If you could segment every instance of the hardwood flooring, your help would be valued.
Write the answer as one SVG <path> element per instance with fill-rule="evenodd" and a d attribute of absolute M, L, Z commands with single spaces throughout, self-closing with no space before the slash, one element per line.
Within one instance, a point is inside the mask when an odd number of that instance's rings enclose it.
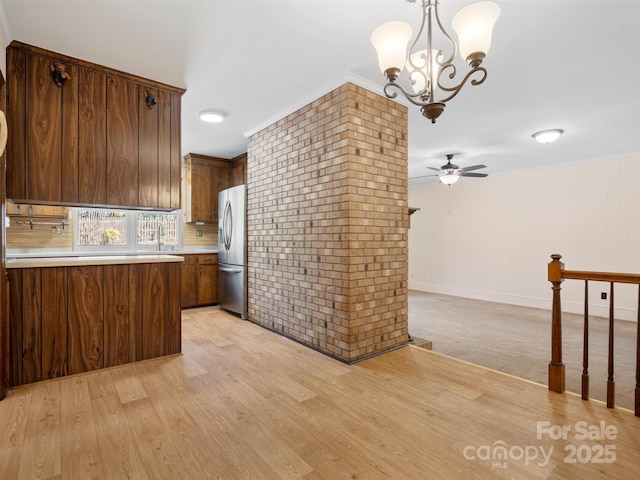
<path fill-rule="evenodd" d="M 183 354 L 16 387 L 0 405 L 0 478 L 109 479 L 358 479 L 605 479 L 636 479 L 640 468 L 640 420 L 624 409 L 609 410 L 599 403 L 581 401 L 578 396 L 554 394 L 542 386 L 411 346 L 349 366 L 212 307 L 183 311 Z M 564 427 L 567 438 L 551 438 Z M 592 438 L 581 438 L 584 429 Z M 491 458 L 502 451 L 505 458 Z"/>

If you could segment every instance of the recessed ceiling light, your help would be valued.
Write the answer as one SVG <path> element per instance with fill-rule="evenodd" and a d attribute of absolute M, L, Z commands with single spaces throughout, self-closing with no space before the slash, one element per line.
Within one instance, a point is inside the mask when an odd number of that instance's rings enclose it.
<path fill-rule="evenodd" d="M 202 121 L 210 123 L 219 123 L 223 121 L 226 115 L 217 111 L 210 110 L 206 110 L 199 113 L 199 117 Z"/>
<path fill-rule="evenodd" d="M 548 129 L 550 130 L 545 130 L 537 132 L 531 135 L 533 138 L 540 143 L 546 144 L 547 143 L 551 143 L 557 140 L 564 131 L 565 130 L 559 129 Z"/>

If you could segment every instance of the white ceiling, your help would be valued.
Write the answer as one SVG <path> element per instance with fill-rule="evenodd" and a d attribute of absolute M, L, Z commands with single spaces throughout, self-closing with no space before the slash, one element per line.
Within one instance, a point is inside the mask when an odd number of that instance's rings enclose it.
<path fill-rule="evenodd" d="M 16 40 L 184 88 L 182 119 L 182 151 L 231 158 L 247 150 L 247 134 L 348 80 L 382 91 L 384 83 L 369 36 L 379 24 L 399 18 L 419 27 L 420 5 L 402 0 L 253 0 L 2 0 L 8 40 Z M 485 84 L 465 87 L 447 106 L 443 115 L 434 126 L 421 116 L 417 107 L 410 106 L 409 133 L 409 177 L 427 174 L 426 166 L 441 166 L 446 153 L 460 153 L 453 161 L 462 167 L 483 162 L 489 174 L 640 152 L 639 38 L 635 29 L 640 15 L 640 0 L 495 0 L 503 11 L 495 28 L 492 47 L 484 64 L 489 72 Z M 542 146 L 531 139 L 532 132 L 548 128 L 562 128 L 566 132 L 557 143 Z M 226 122 L 217 125 L 200 123 L 197 112 L 211 107 L 229 113 Z M 441 0 L 440 16 L 447 29 L 455 12 L 472 1 Z"/>

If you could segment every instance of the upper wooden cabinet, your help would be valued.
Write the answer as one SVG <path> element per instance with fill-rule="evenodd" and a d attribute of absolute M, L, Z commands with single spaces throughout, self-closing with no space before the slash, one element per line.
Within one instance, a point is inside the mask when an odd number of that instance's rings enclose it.
<path fill-rule="evenodd" d="M 184 90 L 14 41 L 7 49 L 7 116 L 9 127 L 9 139 L 7 147 L 7 197 L 17 200 L 79 204 L 89 204 L 180 209 L 180 120 L 181 98 Z M 53 74 L 58 70 L 58 81 Z"/>
<path fill-rule="evenodd" d="M 213 223 L 218 221 L 218 192 L 230 187 L 230 161 L 215 157 L 190 153 L 185 156 L 185 170 L 183 204 L 186 222 L 196 222 Z"/>
<path fill-rule="evenodd" d="M 246 170 L 247 162 L 247 153 L 244 153 L 236 157 L 231 160 L 230 187 L 241 185 L 247 183 L 247 174 Z"/>

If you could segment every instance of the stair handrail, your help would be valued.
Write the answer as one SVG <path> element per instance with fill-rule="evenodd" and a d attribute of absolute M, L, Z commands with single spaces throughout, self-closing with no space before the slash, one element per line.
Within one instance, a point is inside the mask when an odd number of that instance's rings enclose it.
<path fill-rule="evenodd" d="M 585 271 L 565 270 L 564 263 L 560 261 L 562 256 L 558 254 L 551 255 L 552 260 L 548 265 L 548 281 L 552 283 L 553 298 L 552 303 L 552 324 L 551 359 L 548 369 L 548 389 L 557 393 L 565 393 L 565 366 L 562 359 L 562 318 L 560 290 L 562 282 L 566 279 L 585 280 L 584 325 L 584 345 L 582 387 L 582 398 L 588 401 L 589 384 L 588 365 L 588 281 L 610 282 L 609 313 L 609 347 L 607 393 L 607 408 L 615 408 L 615 385 L 613 373 L 614 345 L 614 283 L 635 284 L 639 286 L 638 301 L 638 316 L 636 340 L 636 374 L 635 397 L 635 416 L 640 416 L 640 274 Z"/>

